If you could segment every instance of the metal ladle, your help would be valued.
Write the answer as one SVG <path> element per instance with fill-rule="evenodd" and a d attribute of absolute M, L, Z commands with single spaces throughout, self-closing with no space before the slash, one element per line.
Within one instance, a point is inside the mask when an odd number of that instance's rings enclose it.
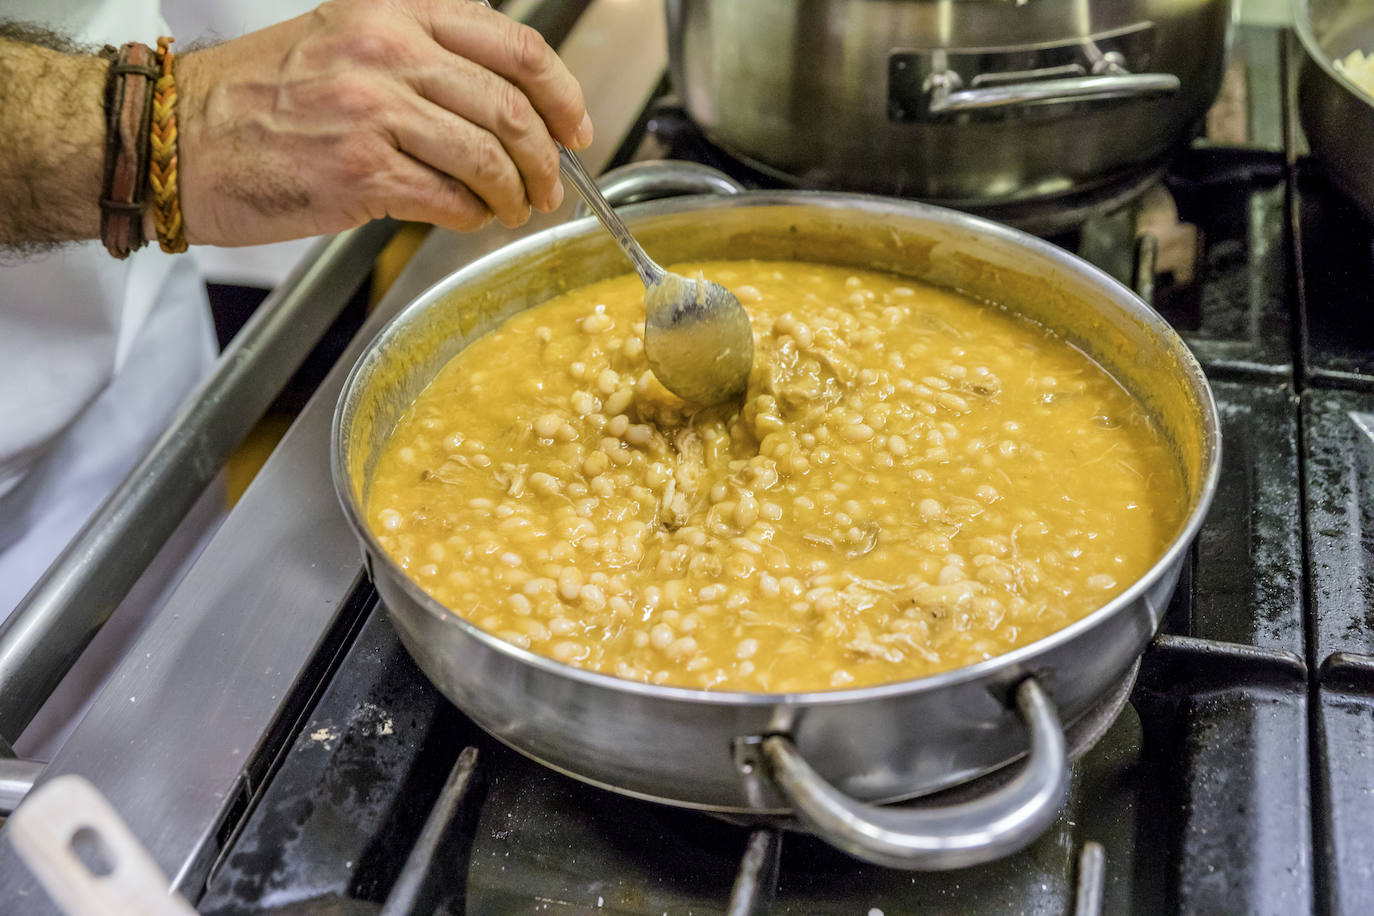
<path fill-rule="evenodd" d="M 752 365 L 753 341 L 749 318 L 736 296 L 723 286 L 700 277 L 694 280 L 666 270 L 646 254 L 609 204 L 574 153 L 558 143 L 562 175 L 569 181 L 628 257 L 645 286 L 645 352 L 651 371 L 666 388 L 688 401 L 709 405 L 725 401 L 744 392 Z"/>
<path fill-rule="evenodd" d="M 571 184 L 628 257 L 646 288 L 645 352 L 651 371 L 665 387 L 685 400 L 707 405 L 725 402 L 745 390 L 752 365 L 753 341 L 748 316 L 733 292 L 703 277 L 693 280 L 665 270 L 646 254 L 608 203 L 575 154 L 555 140 L 559 152 L 561 173 Z M 490 9 L 490 0 L 475 0 Z"/>

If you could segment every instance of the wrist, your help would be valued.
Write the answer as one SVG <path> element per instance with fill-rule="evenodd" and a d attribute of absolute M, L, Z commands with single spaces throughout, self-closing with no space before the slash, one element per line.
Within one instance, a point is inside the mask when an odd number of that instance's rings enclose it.
<path fill-rule="evenodd" d="M 72 63 L 76 100 L 80 107 L 77 119 L 81 124 L 73 141 L 73 193 L 81 196 L 82 204 L 71 208 L 71 239 L 93 239 L 99 237 L 100 216 L 98 203 L 103 184 L 104 158 L 104 101 L 105 85 L 110 61 L 97 57 L 80 56 Z"/>
<path fill-rule="evenodd" d="M 203 244 L 215 237 L 205 226 L 210 183 L 211 157 L 204 155 L 204 138 L 211 82 L 208 78 L 207 55 L 213 56 L 213 47 L 177 56 L 175 71 L 179 101 L 177 106 L 178 166 L 182 219 L 187 243 Z"/>

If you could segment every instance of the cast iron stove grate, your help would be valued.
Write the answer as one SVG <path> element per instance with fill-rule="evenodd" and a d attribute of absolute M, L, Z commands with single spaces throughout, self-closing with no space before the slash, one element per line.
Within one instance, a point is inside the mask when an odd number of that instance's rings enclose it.
<path fill-rule="evenodd" d="M 1145 654 L 1129 704 L 1101 740 L 1075 767 L 1069 804 L 1045 836 L 1019 855 L 947 874 L 906 873 L 860 864 L 804 835 L 751 829 L 595 789 L 531 763 L 490 738 L 446 702 L 414 666 L 369 592 L 358 595 L 362 627 L 226 847 L 196 905 L 204 913 L 740 914 L 1079 913 L 1356 913 L 1374 898 L 1374 461 L 1374 340 L 1352 311 L 1367 303 L 1374 274 L 1374 233 L 1293 149 L 1197 149 L 1185 154 L 1165 179 L 1171 205 L 1195 230 L 1198 246 L 1179 261 L 1140 207 L 1102 218 L 1061 242 L 1152 293 L 1204 363 L 1219 401 L 1225 445 L 1222 484 L 1160 635 Z M 1256 70 L 1285 76 L 1283 34 L 1243 43 L 1275 55 Z"/>
<path fill-rule="evenodd" d="M 1291 654 L 1182 636 L 1162 638 L 1145 659 L 1132 704 L 1077 768 L 1069 807 L 1047 835 L 1025 852 L 993 864 L 957 872 L 918 875 L 861 865 L 805 836 L 744 829 L 708 816 L 619 797 L 553 773 L 494 742 L 447 704 L 413 665 L 383 614 L 373 614 L 198 903 L 204 913 L 528 913 L 900 913 L 952 909 L 964 912 L 1062 912 L 1079 891 L 1082 853 L 1096 844 L 1105 850 L 1106 872 L 1089 867 L 1089 878 L 1102 881 L 1107 912 L 1157 912 L 1174 904 L 1213 910 L 1241 900 L 1299 913 L 1311 889 L 1290 876 L 1310 873 L 1305 783 L 1303 664 Z M 1220 869 L 1211 848 L 1248 850 L 1246 860 Z"/>

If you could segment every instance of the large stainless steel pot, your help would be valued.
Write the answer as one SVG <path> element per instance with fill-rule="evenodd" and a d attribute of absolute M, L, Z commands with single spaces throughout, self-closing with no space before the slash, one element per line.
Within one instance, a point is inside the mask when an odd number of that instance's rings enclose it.
<path fill-rule="evenodd" d="M 800 187 L 857 190 L 914 197 L 983 213 L 1042 233 L 1062 228 L 1141 189 L 1188 137 L 1216 96 L 1224 66 L 1233 6 L 1230 0 L 667 0 L 670 64 L 674 87 L 694 120 L 726 151 Z"/>
<path fill-rule="evenodd" d="M 953 868 L 1017 850 L 1043 831 L 1062 804 L 1069 774 L 1061 723 L 1073 723 L 1125 676 L 1156 630 L 1217 483 L 1219 422 L 1204 375 L 1178 336 L 1133 294 L 1087 263 L 1030 236 L 957 212 L 916 203 L 830 193 L 768 192 L 721 198 L 684 198 L 627 207 L 621 214 L 648 251 L 666 260 L 731 257 L 794 258 L 894 271 L 1004 304 L 1055 329 L 1100 362 L 1148 404 L 1177 450 L 1190 496 L 1186 520 L 1154 569 L 1108 605 L 1050 637 L 993 660 L 922 679 L 857 689 L 782 695 L 717 692 L 648 685 L 573 668 L 507 644 L 448 611 L 419 588 L 386 554 L 362 519 L 374 461 L 399 416 L 445 363 L 472 340 L 513 315 L 562 292 L 626 271 L 624 259 L 595 221 L 583 219 L 539 233 L 458 270 L 410 304 L 368 347 L 344 386 L 333 428 L 333 475 L 344 510 L 363 546 L 369 569 L 404 642 L 421 667 L 450 699 L 493 735 L 550 767 L 618 792 L 680 806 L 753 815 L 795 814 L 828 841 L 868 860 L 908 868 Z M 903 799 L 969 780 L 1028 753 L 1028 762 L 1016 780 L 974 802 L 929 810 L 881 809 L 870 803 Z"/>
<path fill-rule="evenodd" d="M 1301 122 L 1313 151 L 1339 186 L 1374 220 L 1374 101 L 1333 65 L 1333 60 L 1342 58 L 1355 49 L 1374 54 L 1374 5 L 1358 0 L 1294 0 L 1295 27 L 1306 53 L 1299 79 L 1298 105 Z"/>

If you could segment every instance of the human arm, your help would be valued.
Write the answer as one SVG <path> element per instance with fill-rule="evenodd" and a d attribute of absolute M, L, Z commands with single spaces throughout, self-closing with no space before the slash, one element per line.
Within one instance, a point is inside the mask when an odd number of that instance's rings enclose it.
<path fill-rule="evenodd" d="M 62 46 L 58 36 L 15 27 L 0 28 L 0 247 L 14 249 L 57 242 L 98 237 L 100 224 L 98 202 L 101 191 L 104 133 L 103 94 L 108 63 L 98 57 L 50 47 L 38 42 Z"/>
<path fill-rule="evenodd" d="M 585 147 L 592 133 L 577 83 L 537 33 L 477 4 L 458 0 L 336 0 L 292 21 L 178 58 L 179 184 L 188 242 L 227 245 L 250 244 L 336 231 L 385 215 L 466 230 L 479 227 L 494 213 L 507 226 L 525 221 L 530 206 L 547 211 L 562 201 L 553 136 L 572 147 Z M 0 135 L 24 127 L 0 146 L 0 245 L 94 237 L 100 221 L 97 206 L 103 149 L 103 62 L 87 56 L 59 53 L 0 39 L 0 74 L 21 81 L 19 91 L 0 94 Z M 63 125 L 40 116 L 47 92 L 32 81 L 44 71 L 68 93 L 71 109 Z M 15 200 L 56 202 L 41 228 L 15 218 Z"/>

